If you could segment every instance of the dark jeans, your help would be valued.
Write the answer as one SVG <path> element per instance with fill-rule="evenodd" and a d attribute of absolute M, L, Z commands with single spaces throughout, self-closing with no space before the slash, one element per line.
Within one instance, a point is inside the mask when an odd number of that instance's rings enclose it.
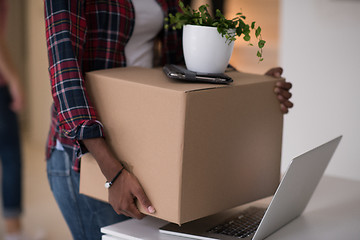
<path fill-rule="evenodd" d="M 80 174 L 71 169 L 71 162 L 66 152 L 62 150 L 54 150 L 50 158 L 47 162 L 47 170 L 49 182 L 54 196 L 60 209 L 75 240 L 97 240 L 101 239 L 101 235 L 100 228 L 104 226 L 123 221 L 129 218 L 125 216 L 117 214 L 113 209 L 110 204 L 79 194 L 79 184 Z"/>
<path fill-rule="evenodd" d="M 16 114 L 9 108 L 11 101 L 11 97 L 7 87 L 0 87 L 0 156 L 2 167 L 2 184 L 3 214 L 5 218 L 19 217 L 22 209 L 21 200 L 21 161 L 21 154 L 18 123 Z"/>

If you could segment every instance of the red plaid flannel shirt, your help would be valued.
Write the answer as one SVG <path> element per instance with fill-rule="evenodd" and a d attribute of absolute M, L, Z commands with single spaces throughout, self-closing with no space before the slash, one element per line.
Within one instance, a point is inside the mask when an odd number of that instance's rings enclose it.
<path fill-rule="evenodd" d="M 73 169 L 79 172 L 81 149 L 79 140 L 92 138 L 103 137 L 103 127 L 97 119 L 96 113 L 88 97 L 85 85 L 84 73 L 90 71 L 118 67 L 126 67 L 124 48 L 132 33 L 135 19 L 133 6 L 130 0 L 110 0 L 106 1 L 90 0 L 45 0 L 45 12 L 46 34 L 49 62 L 49 70 L 52 95 L 54 102 L 52 110 L 52 119 L 47 146 L 47 158 L 49 158 L 56 145 L 56 139 L 60 142 L 73 161 Z M 183 61 L 181 46 L 181 33 L 170 29 L 161 31 L 162 53 L 162 63 L 178 63 Z M 163 10 L 165 16 L 178 10 L 178 0 L 157 0 Z"/>

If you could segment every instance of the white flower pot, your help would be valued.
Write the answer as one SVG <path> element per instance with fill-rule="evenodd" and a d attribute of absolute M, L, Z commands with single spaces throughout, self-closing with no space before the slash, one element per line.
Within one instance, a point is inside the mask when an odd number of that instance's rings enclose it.
<path fill-rule="evenodd" d="M 187 69 L 192 71 L 204 73 L 223 73 L 228 65 L 234 46 L 234 42 L 230 43 L 226 42 L 226 38 L 221 36 L 218 32 L 216 27 L 212 27 L 191 25 L 185 25 L 183 28 L 183 50 L 184 54 L 185 62 Z"/>

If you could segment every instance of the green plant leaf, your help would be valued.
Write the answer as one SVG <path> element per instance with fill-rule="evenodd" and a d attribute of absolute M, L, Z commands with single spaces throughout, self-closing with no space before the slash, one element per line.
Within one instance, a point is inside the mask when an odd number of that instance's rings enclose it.
<path fill-rule="evenodd" d="M 259 51 L 257 51 L 257 57 L 261 58 L 262 57 L 262 53 Z"/>
<path fill-rule="evenodd" d="M 261 33 L 261 27 L 260 26 L 256 29 L 255 34 L 256 38 L 258 38 Z"/>
<path fill-rule="evenodd" d="M 239 36 L 242 34 L 242 29 L 240 28 L 236 28 L 236 35 Z"/>
<path fill-rule="evenodd" d="M 246 34 L 248 35 L 246 35 L 242 38 L 246 41 L 250 41 L 251 38 L 250 35 Z"/>
<path fill-rule="evenodd" d="M 258 45 L 258 46 L 261 50 L 264 46 L 266 42 L 266 41 L 263 40 L 259 40 Z"/>
<path fill-rule="evenodd" d="M 255 27 L 255 22 L 252 22 L 251 25 L 251 29 L 254 29 Z"/>

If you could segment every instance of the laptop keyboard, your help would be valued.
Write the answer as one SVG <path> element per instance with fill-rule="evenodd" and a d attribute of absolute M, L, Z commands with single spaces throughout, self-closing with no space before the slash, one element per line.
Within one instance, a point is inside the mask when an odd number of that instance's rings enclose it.
<path fill-rule="evenodd" d="M 244 238 L 249 236 L 254 233 L 257 229 L 265 213 L 266 209 L 262 208 L 254 207 L 249 207 L 243 211 L 235 217 L 223 223 L 212 228 L 207 232 L 213 233 L 222 234 L 239 238 Z"/>

